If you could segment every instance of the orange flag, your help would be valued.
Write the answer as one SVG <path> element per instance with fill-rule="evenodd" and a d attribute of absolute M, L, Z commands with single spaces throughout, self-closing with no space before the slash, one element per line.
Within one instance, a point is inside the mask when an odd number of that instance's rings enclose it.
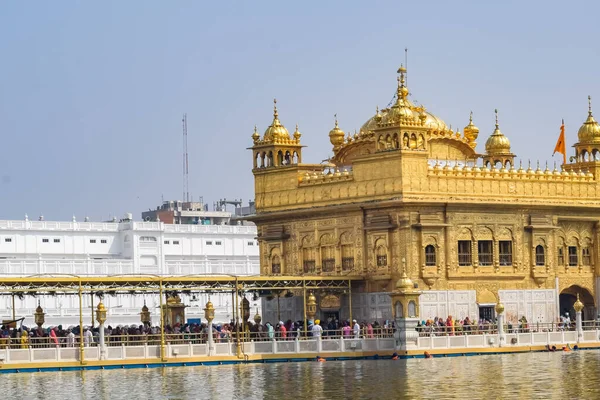
<path fill-rule="evenodd" d="M 560 134 L 554 150 L 553 155 L 558 152 L 562 154 L 563 156 L 563 164 L 566 164 L 566 154 L 565 133 L 565 129 L 564 120 L 562 120 L 562 124 L 560 128 Z"/>

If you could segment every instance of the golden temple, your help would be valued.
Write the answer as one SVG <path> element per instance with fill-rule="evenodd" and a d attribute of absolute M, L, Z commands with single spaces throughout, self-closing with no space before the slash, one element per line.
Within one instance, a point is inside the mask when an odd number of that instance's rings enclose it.
<path fill-rule="evenodd" d="M 423 319 L 452 315 L 456 318 L 494 319 L 494 304 L 502 302 L 506 308 L 506 319 L 515 321 L 523 316 L 532 322 L 554 322 L 561 315 L 572 311 L 578 293 L 585 306 L 584 319 L 595 319 L 598 279 L 598 251 L 600 211 L 600 125 L 594 119 L 590 105 L 587 118 L 579 130 L 574 156 L 559 169 L 516 165 L 509 139 L 501 130 L 496 110 L 496 123 L 485 143 L 485 153 L 479 154 L 476 149 L 480 131 L 474 124 L 472 114 L 462 132 L 448 127 L 444 121 L 421 105 L 412 104 L 406 82 L 406 68 L 399 67 L 394 105 L 377 111 L 354 135 L 346 135 L 337 121 L 329 133 L 334 155 L 324 164 L 302 164 L 301 135 L 297 127 L 291 136 L 280 120 L 276 104 L 272 122 L 261 137 L 256 128 L 252 136 L 253 170 L 255 181 L 256 215 L 251 218 L 258 226 L 262 276 L 300 276 L 307 275 L 361 277 L 353 285 L 351 299 L 342 294 L 337 305 L 323 308 L 319 315 L 346 318 L 351 314 L 363 320 L 391 319 L 392 308 L 388 294 L 404 272 L 422 291 L 419 316 Z M 284 315 L 291 317 L 303 307 L 295 299 L 287 299 Z M 264 319 L 274 318 L 273 308 L 266 304 Z"/>

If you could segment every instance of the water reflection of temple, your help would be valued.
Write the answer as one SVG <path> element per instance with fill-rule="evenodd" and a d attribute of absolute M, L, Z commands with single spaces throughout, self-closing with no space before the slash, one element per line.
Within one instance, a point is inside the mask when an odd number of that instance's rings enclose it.
<path fill-rule="evenodd" d="M 515 321 L 523 316 L 534 322 L 551 322 L 572 309 L 577 293 L 585 304 L 584 319 L 595 318 L 597 306 L 600 204 L 600 126 L 594 119 L 590 105 L 585 121 L 579 130 L 574 156 L 560 167 L 516 162 L 508 137 L 501 131 L 499 114 L 488 116 L 487 129 L 490 133 L 483 148 L 476 148 L 480 131 L 471 115 L 463 131 L 453 130 L 442 119 L 412 101 L 406 83 L 406 69 L 400 67 L 395 97 L 390 107 L 378 110 L 355 134 L 346 134 L 337 119 L 329 134 L 333 155 L 325 164 L 303 164 L 303 147 L 298 126 L 291 135 L 280 120 L 276 106 L 272 121 L 262 136 L 255 130 L 252 139 L 253 172 L 255 177 L 256 214 L 252 219 L 258 227 L 262 276 L 348 276 L 361 278 L 347 293 L 315 292 L 321 318 L 332 317 L 378 320 L 391 319 L 390 293 L 403 270 L 424 292 L 420 300 L 420 316 L 425 319 L 452 314 L 455 318 L 494 319 L 494 305 L 500 301 L 506 306 L 506 319 Z M 299 318 L 303 305 L 301 296 L 265 299 L 264 321 Z M 554 137 L 544 144 L 550 151 L 554 145 Z"/>

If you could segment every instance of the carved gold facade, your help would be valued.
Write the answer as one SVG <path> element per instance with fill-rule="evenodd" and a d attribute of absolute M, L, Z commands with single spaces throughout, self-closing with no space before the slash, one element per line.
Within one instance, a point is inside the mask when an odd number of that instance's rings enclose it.
<path fill-rule="evenodd" d="M 560 169 L 515 165 L 509 139 L 501 132 L 497 112 L 495 128 L 491 127 L 483 155 L 476 152 L 476 142 L 479 132 L 471 117 L 462 134 L 449 128 L 443 120 L 411 102 L 405 83 L 406 69 L 400 67 L 395 103 L 389 108 L 377 111 L 355 135 L 345 135 L 336 121 L 329 135 L 334 154 L 327 164 L 303 164 L 299 130 L 291 137 L 280 121 L 276 109 L 273 121 L 262 138 L 255 132 L 253 138 L 256 214 L 253 219 L 258 226 L 262 275 L 339 275 L 364 277 L 361 292 L 390 292 L 404 271 L 423 291 L 475 291 L 478 304 L 499 300 L 499 291 L 551 289 L 566 294 L 581 293 L 590 317 L 595 314 L 600 208 L 600 126 L 593 118 L 591 108 L 579 134 L 575 157 Z"/>

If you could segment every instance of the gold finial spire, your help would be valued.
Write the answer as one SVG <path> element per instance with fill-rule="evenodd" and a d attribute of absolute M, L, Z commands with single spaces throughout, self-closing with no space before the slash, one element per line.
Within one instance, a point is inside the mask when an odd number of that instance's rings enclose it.
<path fill-rule="evenodd" d="M 472 124 L 473 120 L 473 113 L 474 112 L 470 111 L 469 123 Z"/>
<path fill-rule="evenodd" d="M 400 99 L 404 99 L 406 98 L 408 94 L 408 90 L 405 85 L 405 79 L 406 69 L 401 63 L 401 65 L 397 72 L 401 75 L 397 78 L 398 84 L 397 93 L 398 101 L 400 101 Z"/>
<path fill-rule="evenodd" d="M 592 108 L 591 95 L 588 95 L 588 111 L 590 116 L 592 116 Z"/>
<path fill-rule="evenodd" d="M 274 103 L 274 119 L 277 119 L 278 118 L 277 101 L 275 97 L 273 101 Z"/>
<path fill-rule="evenodd" d="M 337 114 L 338 113 L 334 114 L 335 124 L 335 128 L 338 128 L 338 123 Z"/>
<path fill-rule="evenodd" d="M 497 109 L 493 110 L 495 111 L 495 124 L 496 128 L 499 128 L 498 115 L 498 111 Z"/>

